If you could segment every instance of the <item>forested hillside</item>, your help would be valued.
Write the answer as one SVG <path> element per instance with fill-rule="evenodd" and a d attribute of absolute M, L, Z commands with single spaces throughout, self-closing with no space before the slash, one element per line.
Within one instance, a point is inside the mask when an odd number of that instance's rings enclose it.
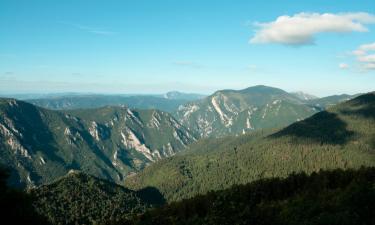
<path fill-rule="evenodd" d="M 151 210 L 131 221 L 124 221 L 117 224 L 140 225 L 162 225 L 166 224 L 175 225 L 243 225 L 247 224 L 280 225 L 323 224 L 328 225 L 368 225 L 375 224 L 374 214 L 375 210 L 375 191 L 374 187 L 375 181 L 375 168 L 362 168 L 358 170 L 339 170 L 313 172 L 310 176 L 304 173 L 292 174 L 285 179 L 275 178 L 259 180 L 245 185 L 237 185 L 225 190 L 212 192 L 179 202 L 169 204 L 159 209 Z"/>
<path fill-rule="evenodd" d="M 78 172 L 71 172 L 71 173 L 50 184 L 39 187 L 31 190 L 31 194 L 35 200 L 33 204 L 38 214 L 47 218 L 50 223 L 55 224 L 102 224 L 111 221 L 119 221 L 144 212 L 147 208 L 157 206 L 164 203 L 163 197 L 155 190 L 149 188 L 137 192 L 129 190 L 123 187 L 107 181 L 103 180 Z"/>
<path fill-rule="evenodd" d="M 261 178 L 274 177 L 284 177 L 293 172 L 303 171 L 310 173 L 321 169 L 350 168 L 358 168 L 362 166 L 375 166 L 375 93 L 369 93 L 321 112 L 305 120 L 295 123 L 284 129 L 271 135 L 265 135 L 255 138 L 250 135 L 220 139 L 213 139 L 204 144 L 206 150 L 202 151 L 199 142 L 183 154 L 155 163 L 136 175 L 125 181 L 127 186 L 136 189 L 148 186 L 156 187 L 163 193 L 168 201 L 173 201 L 192 197 L 198 194 L 204 194 L 211 190 L 221 190 L 235 184 L 244 184 Z"/>

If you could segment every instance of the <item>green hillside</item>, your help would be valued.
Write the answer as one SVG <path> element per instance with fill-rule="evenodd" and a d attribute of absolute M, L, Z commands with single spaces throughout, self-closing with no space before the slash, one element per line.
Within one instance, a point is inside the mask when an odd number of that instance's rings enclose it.
<path fill-rule="evenodd" d="M 219 190 L 227 188 L 235 184 L 244 184 L 261 178 L 274 177 L 284 177 L 293 172 L 304 171 L 309 173 L 323 169 L 346 168 L 358 168 L 362 166 L 375 166 L 375 107 L 375 93 L 369 93 L 316 114 L 308 119 L 295 123 L 284 129 L 271 135 L 266 134 L 255 135 L 247 134 L 242 136 L 220 139 L 211 139 L 202 145 L 198 143 L 193 145 L 184 153 L 158 162 L 146 168 L 135 176 L 126 180 L 126 186 L 136 189 L 148 186 L 155 187 L 161 191 L 168 201 L 172 201 L 192 197 L 198 194 L 204 194 L 211 190 Z M 204 146 L 205 150 L 199 150 Z"/>
<path fill-rule="evenodd" d="M 147 190 L 136 192 L 127 189 L 121 186 L 77 172 L 73 172 L 50 184 L 39 187 L 31 190 L 31 194 L 35 199 L 33 204 L 36 209 L 37 213 L 46 217 L 51 224 L 103 224 L 104 222 L 122 220 L 131 216 L 144 212 L 147 208 L 163 204 L 163 200 L 160 194 L 158 200 L 154 192 L 154 199 L 148 199 Z"/>
<path fill-rule="evenodd" d="M 122 182 L 125 177 L 143 168 L 147 165 L 162 158 L 170 156 L 181 150 L 187 145 L 195 140 L 194 136 L 171 116 L 167 113 L 156 110 L 131 110 L 126 107 L 106 107 L 95 109 L 64 111 L 54 111 L 40 108 L 28 103 L 11 99 L 0 99 L 0 164 L 5 165 L 11 169 L 12 173 L 10 182 L 15 186 L 32 186 L 52 181 L 59 177 L 64 175 L 71 169 L 80 170 L 99 177 L 108 179 L 118 183 Z"/>
<path fill-rule="evenodd" d="M 304 173 L 293 174 L 285 179 L 276 178 L 259 180 L 245 185 L 234 186 L 228 189 L 210 193 L 167 205 L 158 209 L 151 210 L 131 221 L 123 221 L 117 224 L 140 225 L 161 225 L 165 224 L 176 225 L 238 225 L 251 224 L 274 225 L 299 225 L 303 224 L 341 225 L 375 224 L 374 210 L 375 212 L 375 191 L 374 187 L 375 181 L 375 168 L 362 168 L 358 170 L 346 170 L 320 171 L 309 176 Z"/>

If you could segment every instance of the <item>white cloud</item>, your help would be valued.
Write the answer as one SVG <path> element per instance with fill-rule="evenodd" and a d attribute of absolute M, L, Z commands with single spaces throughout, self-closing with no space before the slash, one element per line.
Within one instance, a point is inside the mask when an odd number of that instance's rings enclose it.
<path fill-rule="evenodd" d="M 367 71 L 371 70 L 375 70 L 375 41 L 374 43 L 366 44 L 359 46 L 358 49 L 354 50 L 352 53 L 355 57 L 356 55 L 356 60 L 359 62 L 360 66 L 361 69 Z"/>
<path fill-rule="evenodd" d="M 363 51 L 375 51 L 375 41 L 374 43 L 366 44 L 360 46 L 359 49 Z"/>
<path fill-rule="evenodd" d="M 339 66 L 339 68 L 344 70 L 349 68 L 349 65 L 345 63 L 340 63 Z"/>
<path fill-rule="evenodd" d="M 269 43 L 275 43 L 289 45 L 306 45 L 313 44 L 315 39 L 315 35 L 319 33 L 338 33 L 361 32 L 367 32 L 368 30 L 366 24 L 375 24 L 375 15 L 362 12 L 356 13 L 341 13 L 337 14 L 327 13 L 323 14 L 315 13 L 301 13 L 290 16 L 285 15 L 279 17 L 274 21 L 266 23 L 256 23 L 255 26 L 258 27 L 254 36 L 250 39 L 250 43 L 258 44 Z M 370 48 L 375 46 L 367 46 Z"/>

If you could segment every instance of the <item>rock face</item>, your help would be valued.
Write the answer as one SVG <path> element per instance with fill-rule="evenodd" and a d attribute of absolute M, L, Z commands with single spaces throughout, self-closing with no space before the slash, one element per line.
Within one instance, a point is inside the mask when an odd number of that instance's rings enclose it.
<path fill-rule="evenodd" d="M 218 91 L 207 98 L 180 106 L 175 115 L 182 124 L 201 137 L 220 136 L 231 134 L 239 134 L 258 129 L 280 127 L 284 126 L 312 115 L 318 111 L 316 107 L 307 105 L 305 101 L 280 89 L 263 86 L 255 86 L 242 90 L 228 90 Z"/>
<path fill-rule="evenodd" d="M 176 120 L 170 114 L 156 110 L 132 110 L 123 106 L 81 110 L 63 111 L 46 110 L 24 102 L 11 99 L 0 99 L 0 142 L 1 156 L 0 163 L 9 167 L 12 172 L 11 183 L 16 186 L 31 186 L 51 181 L 60 176 L 65 174 L 70 170 L 80 170 L 121 183 L 126 176 L 143 168 L 150 163 L 173 155 L 195 140 L 195 137 Z"/>

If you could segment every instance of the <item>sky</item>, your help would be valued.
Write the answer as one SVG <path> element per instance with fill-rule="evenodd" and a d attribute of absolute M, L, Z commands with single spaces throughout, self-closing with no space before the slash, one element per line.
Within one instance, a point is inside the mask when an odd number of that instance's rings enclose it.
<path fill-rule="evenodd" d="M 375 0 L 312 0 L 308 1 L 294 0 L 263 0 L 259 1 L 237 0 L 191 0 L 187 1 L 165 0 L 27 0 L 0 0 L 0 93 L 47 93 L 70 92 L 155 94 L 175 90 L 208 94 L 220 89 L 240 89 L 260 84 L 276 87 L 289 91 L 302 91 L 319 96 L 346 93 L 352 94 L 375 91 Z"/>

